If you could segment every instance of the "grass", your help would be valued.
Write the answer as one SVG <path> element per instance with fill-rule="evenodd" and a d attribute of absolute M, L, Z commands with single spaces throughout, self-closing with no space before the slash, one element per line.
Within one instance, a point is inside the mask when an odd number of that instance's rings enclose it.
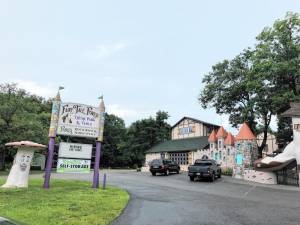
<path fill-rule="evenodd" d="M 37 170 L 30 170 L 30 174 L 43 174 L 44 172 L 45 171 Z M 9 170 L 4 170 L 6 171 L 0 171 L 0 176 L 7 176 L 9 174 Z"/>
<path fill-rule="evenodd" d="M 126 191 L 112 187 L 108 187 L 104 190 L 91 188 L 91 182 L 66 180 L 51 180 L 51 188 L 47 190 L 42 188 L 43 179 L 32 179 L 29 183 L 29 188 L 15 189 L 0 189 L 0 215 L 6 217 L 19 221 L 26 224 L 35 225 L 53 225 L 64 225 L 68 224 L 73 225 L 104 225 L 108 224 L 119 215 L 129 200 L 129 196 Z M 5 179 L 0 179 L 0 186 L 4 183 Z"/>

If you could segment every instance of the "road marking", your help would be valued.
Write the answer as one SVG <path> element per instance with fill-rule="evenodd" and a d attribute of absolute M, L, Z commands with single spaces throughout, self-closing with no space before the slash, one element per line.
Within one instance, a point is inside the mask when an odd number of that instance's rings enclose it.
<path fill-rule="evenodd" d="M 244 196 L 247 196 L 250 192 L 256 188 L 256 185 L 255 185 L 253 186 L 252 186 L 249 190 L 244 193 Z"/>

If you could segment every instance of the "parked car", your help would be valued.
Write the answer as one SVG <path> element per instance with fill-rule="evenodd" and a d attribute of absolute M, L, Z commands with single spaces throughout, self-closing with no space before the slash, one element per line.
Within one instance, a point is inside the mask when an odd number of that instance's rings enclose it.
<path fill-rule="evenodd" d="M 175 173 L 179 174 L 180 170 L 180 166 L 176 163 L 170 160 L 164 159 L 166 160 L 156 159 L 150 163 L 150 171 L 154 177 L 158 173 L 164 174 L 167 176 L 171 173 Z"/>
<path fill-rule="evenodd" d="M 221 178 L 221 169 L 219 164 L 214 160 L 206 160 L 200 159 L 202 160 L 196 160 L 194 164 L 188 167 L 188 175 L 190 179 L 190 181 L 194 181 L 195 178 L 211 178 L 209 179 L 213 182 L 214 181 L 216 177 Z"/>

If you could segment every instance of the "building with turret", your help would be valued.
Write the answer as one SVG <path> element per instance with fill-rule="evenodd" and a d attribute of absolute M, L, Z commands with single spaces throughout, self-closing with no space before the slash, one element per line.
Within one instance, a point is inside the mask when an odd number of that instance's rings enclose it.
<path fill-rule="evenodd" d="M 209 153 L 210 155 L 208 136 L 220 127 L 218 125 L 193 118 L 189 117 L 184 117 L 172 126 L 171 135 L 171 140 L 165 141 L 158 144 L 154 146 L 146 152 L 145 163 L 142 169 L 144 171 L 149 171 L 149 164 L 152 160 L 157 159 L 170 159 L 175 162 L 179 164 L 182 170 L 187 170 L 188 166 L 194 163 L 195 160 L 203 157 L 210 158 Z"/>
<path fill-rule="evenodd" d="M 170 159 L 179 164 L 182 170 L 187 170 L 188 166 L 193 164 L 196 159 L 214 159 L 223 169 L 230 168 L 234 170 L 236 174 L 242 174 L 245 169 L 242 168 L 252 166 L 257 156 L 257 147 L 256 138 L 246 123 L 243 124 L 237 136 L 235 137 L 222 126 L 217 125 L 188 117 L 184 117 L 172 127 L 171 136 L 171 140 L 160 143 L 154 146 L 146 152 L 145 163 L 143 169 L 144 171 L 148 171 L 150 162 L 155 159 Z"/>

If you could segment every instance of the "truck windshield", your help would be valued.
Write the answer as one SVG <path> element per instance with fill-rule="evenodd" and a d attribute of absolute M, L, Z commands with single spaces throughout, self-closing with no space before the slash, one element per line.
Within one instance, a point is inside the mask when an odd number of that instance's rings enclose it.
<path fill-rule="evenodd" d="M 153 160 L 151 163 L 151 165 L 161 165 L 162 164 L 162 160 Z"/>
<path fill-rule="evenodd" d="M 201 161 L 203 162 L 199 161 L 195 161 L 195 164 L 201 166 L 210 166 L 213 164 L 210 162 L 205 162 Z"/>

